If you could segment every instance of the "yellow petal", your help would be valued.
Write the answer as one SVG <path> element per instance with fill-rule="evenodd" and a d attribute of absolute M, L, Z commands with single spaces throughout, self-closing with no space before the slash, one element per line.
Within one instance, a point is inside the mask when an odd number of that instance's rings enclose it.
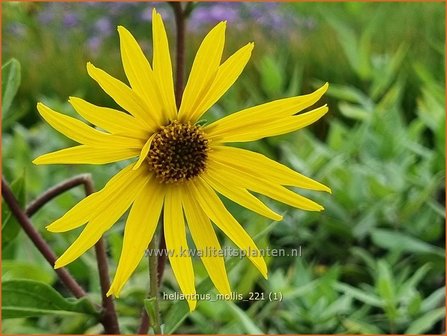
<path fill-rule="evenodd" d="M 188 304 L 191 311 L 195 309 L 196 304 L 193 266 L 189 251 L 186 237 L 186 233 L 181 200 L 178 186 L 170 186 L 166 193 L 164 207 L 164 233 L 167 249 L 170 253 L 168 255 L 173 272 L 182 292 L 187 298 Z"/>
<path fill-rule="evenodd" d="M 137 148 L 101 148 L 91 147 L 84 145 L 81 145 L 72 147 L 41 155 L 32 161 L 35 165 L 48 164 L 105 164 L 129 159 L 138 156 L 140 152 Z"/>
<path fill-rule="evenodd" d="M 157 13 L 154 8 L 152 18 L 153 44 L 153 71 L 160 92 L 163 112 L 170 120 L 176 119 L 177 111 L 174 92 L 173 77 L 169 46 L 167 36 L 161 15 Z"/>
<path fill-rule="evenodd" d="M 250 58 L 255 43 L 250 43 L 240 49 L 227 59 L 219 68 L 215 78 L 198 107 L 196 108 L 194 113 L 190 115 L 190 121 L 195 122 L 212 106 L 221 98 L 237 79 L 242 72 Z"/>
<path fill-rule="evenodd" d="M 84 253 L 95 244 L 108 229 L 122 216 L 148 182 L 148 176 L 141 177 L 138 179 L 133 179 L 132 183 L 128 183 L 119 192 L 112 195 L 108 195 L 93 213 L 89 222 L 75 241 L 64 253 L 62 256 L 57 259 L 54 268 L 60 268 L 72 262 Z"/>
<path fill-rule="evenodd" d="M 278 201 L 282 202 L 291 206 L 310 211 L 319 211 L 324 210 L 322 206 L 307 198 L 295 193 L 280 185 L 272 182 L 257 174 L 253 174 L 243 169 L 239 169 L 223 163 L 215 156 L 214 158 L 209 160 L 208 169 L 218 176 L 220 176 L 221 182 L 230 186 L 237 186 L 246 188 L 255 192 L 260 193 Z"/>
<path fill-rule="evenodd" d="M 161 108 L 162 104 L 159 98 L 159 93 L 155 78 L 151 67 L 141 48 L 133 36 L 126 28 L 119 26 L 118 30 L 120 38 L 121 57 L 125 73 L 133 90 L 143 99 L 154 118 L 159 124 L 164 124 L 166 121 Z"/>
<path fill-rule="evenodd" d="M 215 232 L 209 219 L 193 198 L 189 194 L 187 189 L 182 195 L 183 206 L 192 238 L 195 244 L 197 251 L 201 251 L 201 259 L 212 281 L 219 292 L 223 294 L 230 294 L 231 292 L 223 256 L 218 254 L 221 248 Z"/>
<path fill-rule="evenodd" d="M 247 254 L 247 256 L 258 269 L 265 278 L 267 278 L 267 267 L 261 254 L 257 247 L 249 235 L 228 211 L 222 202 L 214 191 L 204 180 L 200 178 L 190 182 L 191 190 L 195 199 L 206 214 L 233 242 L 238 247 Z"/>
<path fill-rule="evenodd" d="M 96 67 L 89 62 L 87 65 L 87 69 L 88 73 L 114 101 L 124 109 L 127 111 L 144 124 L 147 129 L 153 131 L 158 125 L 157 121 L 154 116 L 154 115 L 149 112 L 147 107 L 142 99 L 130 88 L 122 82 L 108 74 L 104 71 Z"/>
<path fill-rule="evenodd" d="M 147 157 L 148 154 L 150 150 L 151 144 L 155 136 L 155 132 L 154 134 L 152 134 L 143 147 L 140 153 L 139 159 L 133 168 L 134 170 L 138 169 Z"/>
<path fill-rule="evenodd" d="M 198 50 L 192 66 L 191 72 L 183 94 L 179 115 L 179 120 L 189 120 L 190 116 L 194 115 L 198 106 L 208 90 L 217 73 L 220 64 L 225 41 L 225 34 L 226 22 L 220 22 L 205 37 Z"/>
<path fill-rule="evenodd" d="M 129 188 L 138 188 L 139 183 L 144 185 L 149 172 L 143 170 L 143 169 L 136 171 L 131 170 L 132 166 L 131 164 L 113 176 L 101 190 L 96 192 L 84 199 L 76 205 L 63 216 L 46 227 L 50 232 L 65 232 L 76 228 L 84 224 L 99 213 L 100 216 L 102 212 L 107 213 L 109 208 L 115 207 L 114 203 L 116 199 L 121 197 L 124 192 Z"/>
<path fill-rule="evenodd" d="M 80 115 L 91 123 L 113 134 L 123 135 L 134 138 L 147 140 L 148 136 L 149 130 L 144 128 L 144 126 L 137 119 L 126 113 L 109 108 L 97 106 L 77 97 L 70 97 L 69 102 Z"/>
<path fill-rule="evenodd" d="M 134 202 L 131 209 L 125 226 L 122 250 L 115 276 L 107 295 L 113 294 L 118 297 L 122 288 L 136 268 L 143 257 L 146 250 L 154 234 L 160 216 L 164 198 L 164 190 L 163 185 L 151 179 L 148 184 L 137 197 Z"/>
<path fill-rule="evenodd" d="M 219 175 L 212 174 L 214 172 L 209 170 L 201 175 L 203 178 L 210 186 L 221 194 L 244 207 L 262 215 L 277 221 L 282 220 L 282 216 L 276 213 L 270 209 L 263 203 L 258 199 L 247 191 L 246 189 L 233 186 L 234 187 L 230 187 L 221 181 L 220 182 Z"/>
<path fill-rule="evenodd" d="M 305 113 L 280 119 L 269 123 L 254 123 L 250 126 L 247 125 L 245 129 L 240 128 L 229 131 L 219 139 L 215 139 L 216 141 L 229 142 L 242 142 L 253 141 L 268 137 L 284 134 L 303 128 L 315 122 L 325 115 L 328 111 L 328 108 L 325 104 L 324 106 Z"/>
<path fill-rule="evenodd" d="M 226 137 L 232 134 L 232 132 L 241 133 L 252 127 L 262 128 L 267 124 L 271 122 L 275 122 L 285 117 L 288 117 L 316 103 L 328 89 L 327 83 L 320 88 L 310 94 L 282 99 L 252 107 L 243 110 L 232 114 L 217 121 L 206 127 L 207 132 L 211 138 L 216 138 Z"/>
<path fill-rule="evenodd" d="M 307 189 L 331 192 L 330 188 L 283 165 L 261 154 L 251 151 L 239 148 L 224 146 L 214 146 L 211 156 L 218 156 L 218 160 L 226 164 L 245 170 L 251 174 L 258 174 L 269 181 L 286 186 L 293 186 Z"/>
<path fill-rule="evenodd" d="M 80 143 L 94 147 L 102 147 L 108 148 L 112 147 L 119 148 L 141 148 L 143 144 L 140 139 L 131 138 L 108 134 L 97 130 L 74 118 L 58 113 L 41 103 L 37 103 L 37 108 L 41 116 L 55 129 L 69 138 Z"/>

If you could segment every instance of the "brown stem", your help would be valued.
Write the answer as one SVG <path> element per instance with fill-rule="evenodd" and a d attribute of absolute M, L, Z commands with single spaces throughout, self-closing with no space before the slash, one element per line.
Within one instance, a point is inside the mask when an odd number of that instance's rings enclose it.
<path fill-rule="evenodd" d="M 99 273 L 101 290 L 102 296 L 102 305 L 103 309 L 102 318 L 102 322 L 106 334 L 120 334 L 119 324 L 112 296 L 107 296 L 106 294 L 110 285 L 110 281 L 108 273 L 108 269 L 107 256 L 106 251 L 105 242 L 102 237 L 95 245 L 95 251 L 97 259 L 97 264 Z"/>
<path fill-rule="evenodd" d="M 166 248 L 166 243 L 165 239 L 164 234 L 161 234 L 159 245 L 159 250 L 160 252 L 158 261 L 157 265 L 158 283 L 161 284 L 161 279 L 162 281 L 165 265 L 166 257 L 167 253 Z"/>
<path fill-rule="evenodd" d="M 172 2 L 170 3 L 173 8 L 175 17 L 177 38 L 176 53 L 176 83 L 175 88 L 176 102 L 178 108 L 181 102 L 184 86 L 183 87 L 184 79 L 185 57 L 185 40 L 186 26 L 185 13 L 180 2 Z"/>
<path fill-rule="evenodd" d="M 72 188 L 82 184 L 85 186 L 87 185 L 87 181 L 91 179 L 90 174 L 83 174 L 74 177 L 68 180 L 62 182 L 46 191 L 33 201 L 27 206 L 25 212 L 28 217 L 32 217 L 39 209 L 54 198 L 66 191 Z M 86 189 L 86 195 L 90 194 Z"/>
<path fill-rule="evenodd" d="M 138 329 L 138 335 L 147 334 L 149 329 L 149 318 L 145 308 L 143 308 L 141 314 L 141 318 L 140 325 Z"/>
<path fill-rule="evenodd" d="M 95 249 L 97 260 L 102 296 L 102 310 L 101 321 L 107 334 L 118 334 L 120 333 L 117 315 L 115 309 L 112 297 L 107 297 L 106 293 L 110 285 L 108 270 L 107 257 L 105 243 L 102 237 L 95 245 Z M 72 188 L 80 185 L 84 185 L 86 197 L 94 192 L 93 182 L 90 174 L 82 174 L 62 182 L 59 184 L 49 189 L 28 205 L 25 211 L 26 215 L 30 217 L 51 200 L 64 192 Z"/>
<path fill-rule="evenodd" d="M 11 189 L 4 178 L 2 176 L 2 194 L 12 213 L 25 232 L 47 261 L 53 266 L 56 260 L 56 256 L 55 254 L 34 227 L 30 220 L 22 210 Z M 72 294 L 77 298 L 85 297 L 86 293 L 82 288 L 65 268 L 60 268 L 55 270 L 61 281 Z"/>
<path fill-rule="evenodd" d="M 120 330 L 117 316 L 112 296 L 107 296 L 107 293 L 110 286 L 110 283 L 108 266 L 105 240 L 101 237 L 95 245 L 95 250 L 102 297 L 102 305 L 103 309 L 102 316 L 102 322 L 106 334 L 120 334 Z M 84 180 L 84 185 L 86 197 L 94 192 L 93 182 L 90 175 Z"/>

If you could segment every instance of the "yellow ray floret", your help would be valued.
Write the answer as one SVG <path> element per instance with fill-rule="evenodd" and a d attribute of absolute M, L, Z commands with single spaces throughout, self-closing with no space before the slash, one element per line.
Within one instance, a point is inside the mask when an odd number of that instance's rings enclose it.
<path fill-rule="evenodd" d="M 186 83 L 184 94 L 179 111 L 179 120 L 185 120 L 189 119 L 189 116 L 193 115 L 202 101 L 204 96 L 207 92 L 211 84 L 214 80 L 218 71 L 220 65 L 225 39 L 225 34 L 226 22 L 220 22 L 205 37 L 198 50 L 194 60 L 187 84 Z"/>
<path fill-rule="evenodd" d="M 195 309 L 196 304 L 193 266 L 186 239 L 186 234 L 181 197 L 178 186 L 171 186 L 167 188 L 164 206 L 164 233 L 166 244 L 168 251 L 173 252 L 168 255 L 173 272 L 184 295 L 188 296 L 187 300 L 191 311 Z"/>
<path fill-rule="evenodd" d="M 156 229 L 161 212 L 163 204 L 165 192 L 165 188 L 152 178 L 144 189 L 140 192 L 132 206 L 125 226 L 122 250 L 115 276 L 107 295 L 114 295 L 118 297 L 122 288 L 140 262 L 153 236 Z"/>

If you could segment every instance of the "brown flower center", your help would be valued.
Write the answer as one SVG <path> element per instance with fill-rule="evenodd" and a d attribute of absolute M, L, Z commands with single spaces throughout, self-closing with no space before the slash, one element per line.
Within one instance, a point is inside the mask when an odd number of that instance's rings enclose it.
<path fill-rule="evenodd" d="M 200 126 L 189 124 L 191 123 L 181 123 L 178 121 L 172 121 L 169 125 L 161 127 L 155 135 L 150 148 L 147 159 L 152 170 L 160 182 L 165 183 L 173 183 L 186 181 L 191 179 L 200 174 L 205 168 L 208 149 L 208 141 Z"/>

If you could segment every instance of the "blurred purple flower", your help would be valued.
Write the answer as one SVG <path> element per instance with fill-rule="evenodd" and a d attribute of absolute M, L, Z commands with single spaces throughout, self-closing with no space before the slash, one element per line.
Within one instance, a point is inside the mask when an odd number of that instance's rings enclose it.
<path fill-rule="evenodd" d="M 51 7 L 48 7 L 44 10 L 38 12 L 37 18 L 40 24 L 47 25 L 53 21 L 55 17 L 55 14 Z"/>
<path fill-rule="evenodd" d="M 93 54 L 97 54 L 99 51 L 101 47 L 103 41 L 101 37 L 97 36 L 93 36 L 89 38 L 87 42 L 87 45 L 89 49 Z"/>
<path fill-rule="evenodd" d="M 236 28 L 240 30 L 246 29 L 254 22 L 261 26 L 265 30 L 267 34 L 284 29 L 291 26 L 300 24 L 295 12 L 290 12 L 284 4 L 274 3 L 275 2 L 255 3 L 249 2 L 245 3 L 223 2 L 218 3 L 199 3 L 192 13 L 189 27 L 194 31 L 201 30 L 203 25 L 212 24 L 225 20 L 232 24 Z"/>
<path fill-rule="evenodd" d="M 100 34 L 104 36 L 107 36 L 111 34 L 113 30 L 113 26 L 109 18 L 107 17 L 102 17 L 96 21 L 94 26 L 98 34 Z"/>
<path fill-rule="evenodd" d="M 215 24 L 221 21 L 228 21 L 228 23 L 233 24 L 237 23 L 240 19 L 240 8 L 241 4 L 235 3 L 222 2 L 222 3 L 209 4 L 203 5 L 199 4 L 193 11 L 191 15 L 190 24 L 191 29 L 196 30 L 200 29 L 201 26 L 205 24 Z"/>
<path fill-rule="evenodd" d="M 148 7 L 141 12 L 140 17 L 143 21 L 151 21 L 152 19 L 152 8 Z"/>
<path fill-rule="evenodd" d="M 65 13 L 63 17 L 63 23 L 65 27 L 70 28 L 75 26 L 78 25 L 79 21 L 78 17 L 76 14 L 72 13 Z"/>
<path fill-rule="evenodd" d="M 166 22 L 170 21 L 173 15 L 171 10 L 167 10 L 164 5 L 162 8 L 159 3 L 144 3 L 145 7 L 144 8 L 141 12 L 139 16 L 140 19 L 144 21 L 151 22 L 152 20 L 152 12 L 153 8 L 156 8 L 157 12 L 161 15 Z"/>

